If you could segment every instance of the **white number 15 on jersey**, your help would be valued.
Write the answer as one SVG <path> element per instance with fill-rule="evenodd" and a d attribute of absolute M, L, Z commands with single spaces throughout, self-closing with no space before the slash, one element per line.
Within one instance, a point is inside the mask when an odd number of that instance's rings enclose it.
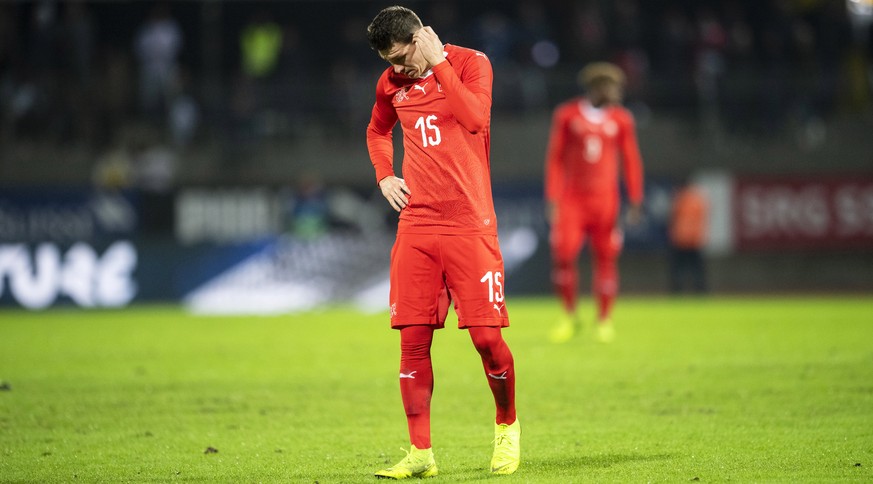
<path fill-rule="evenodd" d="M 430 115 L 426 116 L 422 116 L 418 118 L 414 127 L 420 129 L 421 133 L 423 147 L 434 146 L 440 144 L 441 138 L 440 130 L 433 122 L 437 120 L 437 115 Z M 432 136 L 428 136 L 428 131 L 432 132 Z"/>

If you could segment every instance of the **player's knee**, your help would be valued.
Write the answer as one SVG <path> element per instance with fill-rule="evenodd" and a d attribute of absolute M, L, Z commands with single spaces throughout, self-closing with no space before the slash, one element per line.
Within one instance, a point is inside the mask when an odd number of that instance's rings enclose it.
<path fill-rule="evenodd" d="M 616 258 L 621 252 L 623 248 L 624 240 L 624 233 L 620 230 L 616 229 L 611 232 L 609 239 L 605 245 L 606 250 L 610 257 Z"/>
<path fill-rule="evenodd" d="M 574 261 L 562 259 L 554 259 L 552 266 L 552 276 L 553 282 L 559 284 L 573 281 L 577 276 L 578 271 Z"/>
<path fill-rule="evenodd" d="M 426 326 L 409 326 L 401 329 L 401 361 L 408 361 L 430 359 L 430 351 L 432 340 L 433 329 Z"/>
<path fill-rule="evenodd" d="M 420 344 L 407 344 L 401 346 L 401 359 L 404 361 L 422 360 L 430 358 L 430 345 Z"/>
<path fill-rule="evenodd" d="M 610 263 L 615 264 L 622 250 L 622 244 L 614 243 L 605 243 L 594 249 L 594 256 L 597 262 L 606 264 Z"/>
<path fill-rule="evenodd" d="M 578 256 L 578 254 L 573 251 L 566 248 L 558 247 L 552 247 L 551 251 L 552 257 L 552 266 L 561 265 L 570 265 L 574 264 Z"/>
<path fill-rule="evenodd" d="M 500 347 L 503 342 L 502 335 L 499 328 L 493 327 L 474 327 L 469 330 L 474 345 L 477 350 L 483 357 L 494 353 Z"/>

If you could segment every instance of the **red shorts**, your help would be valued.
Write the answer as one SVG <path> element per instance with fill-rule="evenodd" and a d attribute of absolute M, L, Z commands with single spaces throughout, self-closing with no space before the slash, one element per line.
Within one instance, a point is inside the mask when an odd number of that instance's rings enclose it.
<path fill-rule="evenodd" d="M 449 304 L 453 300 L 460 328 L 475 326 L 505 327 L 510 324 L 504 302 L 504 265 L 496 235 L 458 235 L 398 234 L 391 253 L 390 280 L 390 302 L 391 324 L 393 328 L 414 325 L 430 325 L 440 328 L 444 326 Z"/>
<path fill-rule="evenodd" d="M 618 211 L 619 205 L 618 200 L 607 197 L 596 198 L 564 199 L 557 204 L 557 214 L 556 220 L 551 229 L 550 242 L 553 259 L 560 261 L 571 261 L 576 260 L 585 242 L 586 236 L 591 238 L 593 254 L 597 257 L 604 258 L 616 258 L 621 251 L 623 243 L 622 233 L 617 224 Z"/>

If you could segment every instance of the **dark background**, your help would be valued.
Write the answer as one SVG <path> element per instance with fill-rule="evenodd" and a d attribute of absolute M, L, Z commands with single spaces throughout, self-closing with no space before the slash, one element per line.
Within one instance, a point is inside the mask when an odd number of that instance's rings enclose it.
<path fill-rule="evenodd" d="M 381 212 L 368 222 L 375 231 L 392 231 L 393 216 L 376 193 L 364 137 L 376 80 L 387 65 L 367 46 L 364 29 L 385 3 L 366 1 L 43 1 L 0 2 L 0 234 L 4 243 L 73 242 L 50 236 L 40 239 L 21 235 L 32 212 L 63 219 L 64 192 L 75 191 L 76 213 L 87 213 L 92 193 L 122 193 L 136 214 L 134 228 L 115 235 L 134 238 L 141 247 L 155 247 L 156 260 L 185 260 L 190 248 L 178 231 L 181 200 L 193 190 L 216 190 L 215 200 L 233 200 L 233 190 L 266 190 L 273 223 L 268 229 L 231 239 L 205 240 L 220 249 L 283 234 L 301 237 L 368 228 L 356 215 L 337 213 L 336 193 Z M 860 216 L 873 221 L 873 201 L 864 198 L 873 180 L 873 5 L 864 1 L 817 0 L 647 1 L 480 0 L 406 2 L 446 41 L 488 53 L 495 73 L 492 125 L 492 175 L 501 227 L 530 226 L 542 240 L 516 287 L 525 292 L 549 292 L 541 198 L 543 164 L 551 113 L 557 104 L 580 93 L 575 78 L 585 62 L 607 60 L 622 66 L 628 77 L 626 106 L 635 114 L 647 180 L 647 229 L 630 237 L 622 262 L 623 286 L 628 293 L 665 291 L 665 207 L 674 185 L 682 179 L 716 176 L 748 184 L 759 179 L 775 180 L 775 194 L 783 180 L 831 180 L 836 194 L 847 180 L 863 183 L 855 192 Z M 873 291 L 873 234 L 859 235 L 848 246 L 833 238 L 814 241 L 776 237 L 774 245 L 708 251 L 712 290 L 723 292 Z M 157 11 L 171 35 L 156 54 L 167 73 L 159 83 L 147 77 L 154 69 L 135 46 L 154 26 Z M 277 47 L 259 51 L 267 59 L 261 72 L 246 69 L 244 59 L 259 53 L 243 48 L 243 38 L 256 29 L 275 32 Z M 49 211 L 32 204 L 33 200 L 56 200 Z M 104 247 L 112 240 L 97 240 L 94 248 Z"/>

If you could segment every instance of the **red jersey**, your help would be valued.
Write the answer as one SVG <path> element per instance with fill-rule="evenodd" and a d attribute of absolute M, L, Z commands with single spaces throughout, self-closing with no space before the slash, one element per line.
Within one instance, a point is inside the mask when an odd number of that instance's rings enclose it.
<path fill-rule="evenodd" d="M 630 201 L 635 204 L 641 203 L 643 196 L 642 162 L 638 147 L 633 116 L 628 110 L 617 105 L 600 109 L 593 107 L 585 98 L 576 98 L 559 105 L 556 109 L 553 118 L 546 161 L 545 192 L 547 201 L 556 202 L 566 198 L 619 196 L 618 174 L 619 170 L 619 156 L 621 156 L 624 179 Z"/>
<path fill-rule="evenodd" d="M 489 59 L 481 52 L 446 44 L 444 50 L 447 61 L 439 64 L 421 78 L 412 79 L 390 67 L 379 78 L 376 88 L 376 100 L 367 130 L 368 151 L 376 172 L 377 181 L 394 174 L 392 132 L 394 126 L 399 120 L 403 133 L 404 157 L 402 163 L 402 174 L 411 192 L 408 205 L 401 211 L 398 233 L 456 234 L 497 234 L 497 228 L 490 183 L 490 115 L 493 74 Z"/>

